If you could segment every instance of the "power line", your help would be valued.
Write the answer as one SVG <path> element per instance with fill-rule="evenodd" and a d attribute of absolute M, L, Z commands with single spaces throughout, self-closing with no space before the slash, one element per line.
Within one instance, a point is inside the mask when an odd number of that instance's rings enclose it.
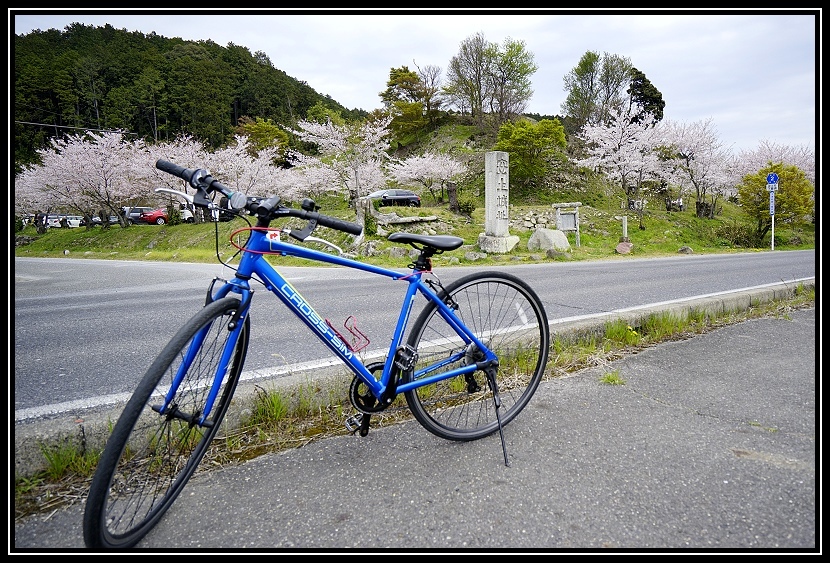
<path fill-rule="evenodd" d="M 86 127 L 76 127 L 42 123 L 20 121 L 16 121 L 13 123 L 28 125 L 41 126 L 53 128 L 66 129 L 71 129 L 88 131 L 107 132 L 117 133 L 134 134 L 131 132 L 122 130 L 102 129 L 98 129 Z"/>

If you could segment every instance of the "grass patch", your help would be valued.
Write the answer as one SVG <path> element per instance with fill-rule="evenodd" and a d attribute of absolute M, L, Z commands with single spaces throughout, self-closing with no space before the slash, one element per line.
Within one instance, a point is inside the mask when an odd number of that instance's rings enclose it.
<path fill-rule="evenodd" d="M 611 385 L 625 385 L 625 380 L 621 376 L 618 369 L 607 373 L 600 377 L 600 382 L 604 384 Z"/>
<path fill-rule="evenodd" d="M 605 339 L 610 342 L 617 343 L 623 346 L 633 346 L 639 344 L 641 340 L 640 334 L 631 326 L 626 321 L 618 320 L 605 323 Z"/>
<path fill-rule="evenodd" d="M 90 452 L 67 443 L 62 443 L 56 446 L 51 447 L 41 444 L 41 451 L 47 461 L 47 468 L 42 476 L 46 480 L 58 480 L 68 473 L 86 474 L 91 475 L 94 471 L 100 456 L 100 452 Z"/>
<path fill-rule="evenodd" d="M 168 225 L 141 225 L 62 229 L 51 229 L 39 236 L 31 225 L 24 228 L 15 249 L 15 256 L 115 259 L 216 263 L 217 251 L 223 260 L 228 260 L 237 252 L 229 240 L 232 232 L 246 225 L 241 218 L 229 222 Z M 405 231 L 427 234 L 449 234 L 461 237 L 466 242 L 461 248 L 438 256 L 434 260 L 436 266 L 469 262 L 464 256 L 471 250 L 477 250 L 478 237 L 484 230 L 484 200 L 478 196 L 476 207 L 470 216 L 451 213 L 446 202 L 435 203 L 427 195 L 421 208 L 384 208 L 383 212 L 405 217 L 436 216 L 436 221 L 408 224 L 371 224 L 366 230 L 363 244 L 352 249 L 353 236 L 319 226 L 313 235 L 332 242 L 364 262 L 404 269 L 410 261 L 407 257 L 392 258 L 388 250 L 401 246 L 390 243 L 386 238 L 390 232 Z M 741 217 L 740 207 L 724 201 L 722 213 L 713 219 L 699 219 L 691 212 L 666 212 L 663 208 L 649 209 L 645 212 L 644 230 L 638 229 L 638 221 L 632 213 L 628 212 L 628 236 L 633 245 L 632 256 L 645 257 L 676 255 L 681 247 L 689 247 L 696 254 L 768 250 L 770 248 L 748 248 L 723 236 Z M 622 234 L 620 203 L 612 196 L 592 197 L 582 193 L 595 204 L 580 207 L 580 246 L 576 246 L 576 233 L 567 233 L 571 249 L 563 259 L 580 260 L 619 258 L 615 250 Z M 490 255 L 474 260 L 477 265 L 497 264 L 506 261 L 535 262 L 553 260 L 540 251 L 529 251 L 526 246 L 533 229 L 525 225 L 524 217 L 545 217 L 552 222 L 546 226 L 555 229 L 551 205 L 510 205 L 510 233 L 519 237 L 520 243 L 507 255 Z M 776 250 L 815 249 L 815 224 L 776 225 Z M 355 214 L 341 198 L 320 198 L 321 212 L 349 221 L 355 220 Z M 285 265 L 313 265 L 315 263 L 293 258 L 273 257 L 274 263 Z M 302 229 L 305 224 L 293 218 L 274 224 L 282 228 Z M 572 201 L 581 199 L 579 194 L 568 194 Z M 286 241 L 300 243 L 286 236 Z"/>

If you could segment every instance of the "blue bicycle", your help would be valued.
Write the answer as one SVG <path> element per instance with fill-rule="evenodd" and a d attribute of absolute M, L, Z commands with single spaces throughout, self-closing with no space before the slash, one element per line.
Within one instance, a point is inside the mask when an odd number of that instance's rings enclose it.
<path fill-rule="evenodd" d="M 216 194 L 228 199 L 229 210 L 241 217 L 255 217 L 255 226 L 249 225 L 233 280 L 213 279 L 207 291 L 205 306 L 180 329 L 149 368 L 114 426 L 93 477 L 84 515 L 84 541 L 89 548 L 132 548 L 159 522 L 195 471 L 228 410 L 244 364 L 250 336 L 250 312 L 256 283 L 273 294 L 354 373 L 348 396 L 358 414 L 346 420 L 347 429 L 367 436 L 371 416 L 387 409 L 401 392 L 414 418 L 427 430 L 447 440 L 471 441 L 499 432 L 505 464 L 509 465 L 502 428 L 525 408 L 544 375 L 550 343 L 549 327 L 544 307 L 536 293 L 519 277 L 498 271 L 470 273 L 444 287 L 432 272 L 432 256 L 461 247 L 463 239 L 449 235 L 390 234 L 388 240 L 414 247 L 419 253 L 407 272 L 394 271 L 283 240 L 285 234 L 299 241 L 325 241 L 310 235 L 319 225 L 359 236 L 362 226 L 320 213 L 311 199 L 305 199 L 299 209 L 283 205 L 279 197 L 259 198 L 232 191 L 202 169 L 188 169 L 160 159 L 155 167 L 186 181 L 195 191 L 195 195 L 164 188 L 156 190 L 178 195 L 189 203 L 217 213 Z M 354 345 L 338 333 L 266 259 L 266 255 L 291 256 L 365 271 L 404 282 L 405 295 L 385 360 L 364 365 Z M 271 228 L 272 221 L 294 217 L 307 221 L 303 230 Z M 423 308 L 409 327 L 416 296 L 427 299 Z"/>

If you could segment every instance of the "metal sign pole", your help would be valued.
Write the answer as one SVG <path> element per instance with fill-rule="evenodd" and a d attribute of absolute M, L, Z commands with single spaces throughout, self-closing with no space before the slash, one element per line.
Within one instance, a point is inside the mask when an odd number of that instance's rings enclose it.
<path fill-rule="evenodd" d="M 779 177 L 777 173 L 772 172 L 767 175 L 767 191 L 769 192 L 770 202 L 769 210 L 771 217 L 771 250 L 774 250 L 774 235 L 775 213 L 775 193 L 778 189 L 778 185 Z"/>

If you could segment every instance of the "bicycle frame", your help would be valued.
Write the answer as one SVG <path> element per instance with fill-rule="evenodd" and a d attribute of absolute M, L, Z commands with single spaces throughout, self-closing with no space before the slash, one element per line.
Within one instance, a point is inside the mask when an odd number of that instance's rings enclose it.
<path fill-rule="evenodd" d="M 446 379 L 474 372 L 481 367 L 474 363 L 447 371 L 441 371 L 442 367 L 456 361 L 465 354 L 468 345 L 473 344 L 483 351 L 487 362 L 497 359 L 495 354 L 456 316 L 454 312 L 422 278 L 425 272 L 416 270 L 406 273 L 362 263 L 351 259 L 284 242 L 280 238 L 280 229 L 250 229 L 250 237 L 245 245 L 234 279 L 225 282 L 212 293 L 212 300 L 218 300 L 230 294 L 240 294 L 242 305 L 233 332 L 227 343 L 201 419 L 200 425 L 206 420 L 211 410 L 251 303 L 253 294 L 249 281 L 254 275 L 326 345 L 371 391 L 376 398 L 382 398 L 392 381 L 397 353 L 402 344 L 415 298 L 418 293 L 436 304 L 438 313 L 453 329 L 460 339 L 459 349 L 453 355 L 417 370 L 410 382 L 395 383 L 395 395 Z M 380 378 L 376 379 L 358 356 L 338 336 L 326 322 L 290 283 L 265 259 L 266 255 L 292 256 L 364 271 L 396 280 L 405 280 L 408 285 Z M 189 368 L 191 352 L 183 362 L 168 394 L 168 398 L 175 395 L 179 382 Z M 191 351 L 198 349 L 201 339 L 198 335 L 191 346 Z M 168 399 L 160 412 L 167 408 Z"/>

